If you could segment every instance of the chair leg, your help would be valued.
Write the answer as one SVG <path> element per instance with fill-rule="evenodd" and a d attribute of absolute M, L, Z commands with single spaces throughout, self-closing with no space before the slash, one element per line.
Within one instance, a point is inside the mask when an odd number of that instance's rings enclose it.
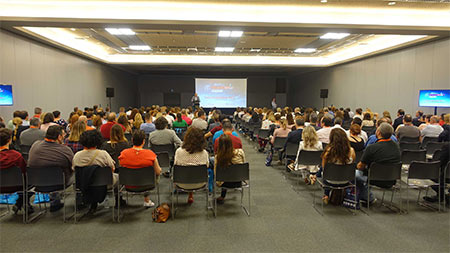
<path fill-rule="evenodd" d="M 172 219 L 174 219 L 175 214 L 174 213 L 174 195 L 173 190 L 171 184 L 172 186 L 171 182 L 170 185 L 171 191 L 170 189 L 171 197 L 171 207 L 172 205 L 171 211 L 172 215 Z"/>
<path fill-rule="evenodd" d="M 114 208 L 115 209 L 113 205 L 112 210 L 112 221 L 114 222 L 116 221 L 115 216 L 115 212 Z M 112 195 L 113 199 L 115 199 L 114 186 L 112 190 Z M 120 202 L 120 198 L 118 198 L 119 203 Z"/>
<path fill-rule="evenodd" d="M 248 205 L 249 203 L 248 208 L 248 216 L 250 216 L 251 201 L 250 189 L 250 185 L 248 185 Z"/>
<path fill-rule="evenodd" d="M 214 216 L 216 219 L 217 215 L 217 205 L 216 190 L 216 185 L 214 182 L 213 187 L 213 210 Z"/>

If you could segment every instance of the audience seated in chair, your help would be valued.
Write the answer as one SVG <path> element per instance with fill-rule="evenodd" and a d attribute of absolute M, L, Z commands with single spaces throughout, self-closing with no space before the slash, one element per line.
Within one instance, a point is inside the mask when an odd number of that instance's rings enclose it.
<path fill-rule="evenodd" d="M 432 116 L 430 120 L 430 124 L 428 125 L 420 131 L 422 139 L 426 137 L 439 137 L 439 135 L 445 130 L 439 124 L 439 118 L 436 116 Z"/>
<path fill-rule="evenodd" d="M 194 127 L 188 129 L 184 138 L 183 144 L 180 148 L 176 150 L 175 157 L 174 165 L 186 166 L 190 166 L 205 165 L 209 168 L 209 158 L 208 153 L 205 149 L 206 145 L 206 142 L 204 138 L 203 131 Z M 186 189 L 195 189 L 200 188 L 204 186 L 204 184 L 179 184 L 178 187 Z M 194 200 L 192 191 L 190 192 L 188 198 L 188 203 L 193 203 Z"/>
<path fill-rule="evenodd" d="M 329 136 L 330 138 L 330 132 L 331 132 L 333 128 L 331 127 L 333 126 L 331 117 L 325 116 L 324 116 L 321 121 L 322 128 L 316 132 L 319 139 L 322 143 L 324 143 L 328 144 L 330 141 Z"/>
<path fill-rule="evenodd" d="M 226 167 L 232 164 L 238 164 L 245 163 L 245 156 L 244 152 L 242 148 L 235 148 L 232 141 L 231 135 L 225 134 L 218 138 L 218 145 L 217 150 L 214 161 L 214 169 L 216 169 L 219 165 L 221 168 Z M 241 187 L 242 182 L 217 182 L 218 185 L 223 187 L 232 188 Z M 222 204 L 226 196 L 227 190 L 222 188 L 221 195 L 217 200 L 217 203 Z"/>
<path fill-rule="evenodd" d="M 300 152 L 303 150 L 308 151 L 319 151 L 323 150 L 322 142 L 318 140 L 317 132 L 311 124 L 303 129 L 302 134 L 302 141 L 300 141 L 299 146 L 294 164 L 295 164 L 294 170 L 302 169 L 306 167 L 306 169 L 302 173 L 305 180 L 305 183 L 309 184 L 310 183 L 314 183 L 316 179 L 315 175 L 317 172 L 317 166 L 305 166 L 298 164 Z M 307 174 L 310 173 L 309 180 Z"/>
<path fill-rule="evenodd" d="M 113 125 L 117 124 L 116 121 L 116 114 L 114 113 L 109 113 L 107 117 L 107 123 L 103 124 L 100 129 L 101 134 L 104 139 L 109 140 L 110 138 L 111 129 Z M 124 126 L 120 125 L 124 131 L 126 130 Z"/>
<path fill-rule="evenodd" d="M 40 120 L 36 118 L 32 118 L 30 121 L 30 128 L 24 131 L 20 134 L 20 139 L 21 145 L 33 146 L 32 145 L 33 143 L 39 140 L 43 140 L 45 136 L 45 132 L 39 129 L 40 127 Z"/>
<path fill-rule="evenodd" d="M 155 124 L 156 130 L 152 132 L 149 136 L 149 145 L 163 145 L 172 144 L 176 148 L 181 145 L 181 141 L 179 137 L 176 135 L 175 131 L 171 129 L 167 129 L 168 125 L 168 121 L 164 117 L 160 117 L 155 120 Z"/>
<path fill-rule="evenodd" d="M 200 110 L 197 114 L 197 118 L 195 118 L 192 122 L 191 127 L 195 127 L 200 129 L 201 130 L 206 131 L 208 127 L 208 124 L 205 119 L 206 119 L 206 116 L 204 111 Z"/>
<path fill-rule="evenodd" d="M 156 175 L 159 176 L 161 172 L 161 169 L 158 162 L 157 155 L 153 151 L 148 149 L 144 149 L 145 139 L 145 132 L 141 130 L 136 130 L 133 134 L 132 139 L 133 147 L 123 150 L 118 158 L 121 166 L 126 168 L 135 169 L 149 167 L 153 167 Z M 144 207 L 148 207 L 147 208 L 155 206 L 155 205 L 151 200 L 148 195 L 144 195 Z M 153 186 L 145 187 L 141 187 L 129 186 L 127 184 L 126 188 L 138 191 L 142 191 L 146 190 L 150 187 L 155 187 Z"/>
<path fill-rule="evenodd" d="M 322 158 L 322 169 L 324 169 L 326 164 L 328 163 L 341 165 L 346 164 L 352 164 L 356 157 L 354 149 L 350 145 L 348 138 L 344 130 L 337 128 L 330 131 L 330 142 L 325 149 Z M 324 181 L 324 185 L 337 186 L 342 186 L 347 184 L 349 182 L 341 181 Z M 329 199 L 330 195 L 330 189 L 324 186 L 324 193 L 323 200 L 324 204 L 328 204 Z"/>
<path fill-rule="evenodd" d="M 224 122 L 222 126 L 222 130 L 219 131 L 215 134 L 220 134 L 219 138 L 216 138 L 214 142 L 214 153 L 216 153 L 219 145 L 219 140 L 220 136 L 225 135 L 229 135 L 232 141 L 233 147 L 236 149 L 242 149 L 242 143 L 239 137 L 238 137 L 234 134 L 231 122 L 228 120 Z M 222 134 L 219 133 L 221 132 Z"/>
<path fill-rule="evenodd" d="M 121 126 L 117 124 L 112 126 L 110 134 L 110 140 L 105 142 L 101 145 L 101 149 L 105 150 L 112 158 L 115 161 L 116 167 L 119 167 L 119 162 L 118 158 L 121 153 L 124 149 L 130 148 L 130 144 L 126 138 L 125 138 L 123 130 Z"/>
<path fill-rule="evenodd" d="M 62 127 L 58 125 L 53 125 L 48 128 L 44 140 L 35 142 L 32 146 L 29 152 L 28 167 L 39 169 L 39 168 L 50 167 L 58 167 L 63 169 L 65 174 L 65 182 L 66 186 L 71 185 L 74 181 L 72 168 L 73 152 L 70 148 L 62 144 L 64 139 Z M 58 195 L 53 193 L 50 197 L 51 201 L 50 211 L 56 211 L 62 208 L 63 206 Z M 63 186 L 55 186 L 53 187 L 49 187 L 44 190 L 48 191 L 60 190 Z"/>
<path fill-rule="evenodd" d="M 368 201 L 372 203 L 375 199 L 371 193 L 369 197 L 369 200 L 367 200 L 367 190 L 368 192 L 367 183 L 367 170 L 371 163 L 377 162 L 378 163 L 400 163 L 401 159 L 400 149 L 398 144 L 390 138 L 394 131 L 393 127 L 389 124 L 384 122 L 379 125 L 376 131 L 377 142 L 366 147 L 366 148 L 361 158 L 361 160 L 357 165 L 358 170 L 357 171 L 356 178 L 357 182 L 356 183 L 359 190 L 359 199 L 366 202 Z M 388 188 L 392 187 L 397 182 L 393 181 L 386 182 L 388 181 L 377 182 L 372 180 L 371 184 L 381 187 Z"/>
<path fill-rule="evenodd" d="M 420 137 L 421 136 L 420 131 L 417 126 L 412 125 L 412 118 L 410 114 L 406 114 L 403 118 L 403 124 L 398 126 L 395 132 L 398 140 L 402 141 L 402 138 L 406 137 L 411 138 L 419 138 L 419 142 L 421 140 Z"/>
<path fill-rule="evenodd" d="M 378 140 L 376 133 L 375 133 L 369 137 L 367 142 L 365 142 L 365 147 L 366 147 L 371 144 L 376 143 Z M 390 125 L 391 125 L 392 122 L 390 118 L 388 118 L 384 117 L 384 118 L 379 119 L 376 124 L 377 129 L 382 123 L 386 123 Z M 393 132 L 391 139 L 391 140 L 395 142 L 399 142 L 398 141 L 396 137 Z"/>
<path fill-rule="evenodd" d="M 72 150 L 74 154 L 78 152 L 79 151 L 83 150 L 83 146 L 80 142 L 80 137 L 86 130 L 86 124 L 81 121 L 77 121 L 72 127 L 69 137 L 65 139 L 64 144 L 72 149 Z"/>
<path fill-rule="evenodd" d="M 73 158 L 72 167 L 75 171 L 75 167 L 83 167 L 91 166 L 110 167 L 113 173 L 115 169 L 115 162 L 107 152 L 103 150 L 97 149 L 103 141 L 101 134 L 97 131 L 86 131 L 81 134 L 79 142 L 83 146 L 83 150 L 76 153 Z M 99 202 L 103 200 L 99 200 L 98 202 L 86 203 L 84 204 L 90 204 L 90 208 L 89 212 L 93 214 L 96 210 Z M 116 185 L 118 178 L 118 174 L 114 173 L 113 175 L 113 185 Z M 84 195 L 84 199 L 88 198 Z"/>
<path fill-rule="evenodd" d="M 359 136 L 361 132 L 362 131 L 360 126 L 358 124 L 355 124 L 351 125 L 349 130 L 350 134 L 348 137 L 351 146 L 354 150 L 356 152 L 364 150 L 365 147 L 364 140 Z"/>
<path fill-rule="evenodd" d="M 146 122 L 141 124 L 139 129 L 145 132 L 146 135 L 148 135 L 156 129 L 154 124 L 152 122 L 152 117 L 150 113 L 146 113 L 144 117 L 145 121 Z"/>

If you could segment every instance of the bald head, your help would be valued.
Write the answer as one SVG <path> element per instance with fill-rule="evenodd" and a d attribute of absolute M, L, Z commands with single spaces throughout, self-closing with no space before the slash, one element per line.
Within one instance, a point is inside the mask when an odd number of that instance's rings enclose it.
<path fill-rule="evenodd" d="M 386 123 L 381 123 L 379 127 L 377 129 L 376 133 L 378 138 L 389 139 L 392 135 L 394 131 L 393 127 L 390 124 Z"/>
<path fill-rule="evenodd" d="M 116 119 L 116 114 L 114 113 L 109 113 L 107 117 L 107 120 L 110 122 L 114 122 Z"/>

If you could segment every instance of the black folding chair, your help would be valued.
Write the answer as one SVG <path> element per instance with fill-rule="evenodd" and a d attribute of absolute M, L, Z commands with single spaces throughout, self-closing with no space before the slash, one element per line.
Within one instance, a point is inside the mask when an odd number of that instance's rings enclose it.
<path fill-rule="evenodd" d="M 400 142 L 419 142 L 419 136 L 417 137 L 401 137 L 399 141 Z"/>
<path fill-rule="evenodd" d="M 208 185 L 208 170 L 206 165 L 190 166 L 186 166 L 174 165 L 173 170 L 172 181 L 171 186 L 174 187 L 174 190 L 171 189 L 172 211 L 172 218 L 175 218 L 175 211 L 174 191 L 176 194 L 176 202 L 178 208 L 178 200 L 179 192 L 188 192 L 190 193 L 204 191 L 206 195 L 206 207 L 207 213 L 209 208 L 209 201 L 208 192 L 209 194 Z M 194 189 L 186 189 L 179 186 L 179 184 L 200 184 L 204 182 L 204 186 Z"/>
<path fill-rule="evenodd" d="M 258 134 L 258 138 L 263 139 L 267 139 L 269 136 L 270 130 L 268 129 L 260 129 Z"/>
<path fill-rule="evenodd" d="M 450 182 L 450 161 L 449 161 L 444 169 L 444 186 L 445 184 L 444 191 L 446 187 L 447 189 L 448 187 L 448 182 Z M 444 212 L 446 209 L 446 198 L 444 198 Z"/>
<path fill-rule="evenodd" d="M 143 148 L 145 149 L 149 149 L 149 134 L 146 134 L 144 146 Z"/>
<path fill-rule="evenodd" d="M 415 161 L 426 161 L 426 150 L 403 150 L 401 154 L 401 161 L 403 165 L 404 169 L 407 169 L 412 162 Z"/>
<path fill-rule="evenodd" d="M 119 176 L 119 193 L 119 199 L 123 192 L 127 193 L 126 194 L 127 202 L 128 204 L 128 195 L 141 195 L 149 193 L 156 188 L 157 198 L 157 202 L 159 206 L 160 200 L 159 185 L 156 174 L 153 166 L 149 167 L 137 168 L 131 169 L 133 168 L 120 167 Z M 120 212 L 120 201 L 118 201 L 118 205 L 117 220 L 119 222 L 121 221 Z M 133 186 L 128 188 L 125 186 Z"/>
<path fill-rule="evenodd" d="M 242 164 L 234 164 L 223 168 L 221 167 L 217 167 L 215 173 L 214 178 L 215 176 L 214 182 L 220 181 L 221 182 L 242 182 L 241 186 L 236 188 L 218 187 L 216 183 L 214 183 L 213 198 L 214 196 L 214 215 L 217 216 L 217 206 L 216 191 L 216 187 L 221 188 L 237 190 L 241 192 L 241 200 L 240 204 L 245 213 L 250 217 L 250 210 L 251 202 L 250 198 L 249 163 L 244 163 Z M 244 188 L 248 188 L 248 210 L 243 204 Z"/>
<path fill-rule="evenodd" d="M 431 159 L 433 155 L 436 150 L 440 150 L 445 146 L 443 145 L 448 145 L 448 142 L 431 142 L 431 141 L 427 143 L 426 148 L 426 155 L 428 159 Z"/>
<path fill-rule="evenodd" d="M 326 163 L 322 173 L 322 178 L 317 178 L 318 185 L 322 188 L 329 188 L 333 190 L 343 190 L 347 188 L 354 188 L 355 195 L 353 199 L 357 200 L 356 192 L 356 185 L 351 182 L 356 182 L 355 172 L 356 168 L 356 163 L 341 165 Z M 334 186 L 324 183 L 327 181 L 346 181 L 349 182 L 341 186 Z M 323 216 L 323 200 L 322 203 L 322 212 L 319 212 L 316 207 L 316 203 L 315 192 L 317 191 L 313 191 L 313 208 L 317 211 Z M 357 208 L 357 203 L 355 203 L 355 212 Z"/>
<path fill-rule="evenodd" d="M 427 147 L 428 143 L 433 142 L 438 142 L 439 137 L 438 139 L 438 137 L 431 137 L 427 136 L 422 139 L 421 148 L 423 149 L 427 149 Z"/>
<path fill-rule="evenodd" d="M 367 133 L 370 133 L 377 127 L 373 126 L 363 126 L 362 129 L 364 131 Z"/>
<path fill-rule="evenodd" d="M 322 160 L 321 156 L 323 151 L 311 151 L 301 150 L 297 158 L 297 163 L 298 165 L 307 166 L 315 166 L 316 168 L 321 164 Z M 297 182 L 300 183 L 300 180 Z"/>
<path fill-rule="evenodd" d="M 113 173 L 111 167 L 105 167 L 96 166 L 95 171 L 92 176 L 92 181 L 89 186 L 92 187 L 99 187 L 104 186 L 104 187 L 113 186 Z M 87 167 L 75 167 L 75 195 L 82 193 L 80 187 L 82 182 L 80 177 L 82 170 L 87 169 Z M 74 212 L 74 223 L 77 223 L 78 216 L 77 211 L 77 206 L 75 203 Z M 111 189 L 107 190 L 107 194 L 111 193 L 113 199 L 115 199 L 114 189 L 115 188 L 111 187 Z M 112 210 L 112 221 L 115 222 L 115 209 L 113 205 Z"/>
<path fill-rule="evenodd" d="M 401 151 L 406 150 L 420 150 L 420 142 L 400 142 L 400 149 Z"/>
<path fill-rule="evenodd" d="M 43 167 L 39 168 L 27 168 L 26 181 L 30 185 L 34 185 L 34 192 L 45 193 L 57 193 L 62 194 L 63 201 L 64 205 L 63 210 L 63 222 L 67 221 L 66 220 L 66 208 L 67 206 L 65 202 L 66 196 L 70 194 L 67 193 L 67 188 L 71 185 L 66 185 L 66 176 L 63 168 L 59 167 Z M 30 220 L 28 218 L 28 214 L 26 217 L 26 221 L 27 223 L 42 215 L 46 213 L 47 209 L 45 204 L 45 210 L 40 212 Z M 26 203 L 28 203 L 28 190 L 25 196 L 27 198 Z M 28 205 L 26 205 L 26 213 L 28 213 Z M 55 190 L 49 191 L 50 188 Z"/>
<path fill-rule="evenodd" d="M 431 161 L 440 161 L 440 159 L 442 151 L 440 150 L 435 150 L 432 156 Z"/>
<path fill-rule="evenodd" d="M 275 137 L 275 139 L 272 147 L 274 151 L 278 151 L 278 155 L 280 162 L 282 159 L 281 155 L 280 157 L 281 151 L 283 149 L 287 139 L 286 137 Z"/>
<path fill-rule="evenodd" d="M 387 182 L 391 181 L 395 181 L 401 179 L 401 171 L 402 163 L 379 163 L 373 162 L 375 163 L 370 164 L 368 171 L 368 183 L 367 209 L 370 210 L 370 187 L 374 186 L 383 190 L 382 205 L 387 207 L 391 209 L 394 207 L 402 211 L 402 207 L 401 184 L 399 184 L 399 192 L 401 204 L 400 208 L 394 206 L 393 201 L 394 193 L 396 189 L 396 183 L 389 187 L 378 184 L 379 182 L 383 181 Z M 392 190 L 391 200 L 390 202 L 390 206 L 384 205 L 384 198 L 386 190 Z M 379 181 L 377 182 L 371 182 L 373 181 Z"/>
<path fill-rule="evenodd" d="M 294 157 L 296 156 L 298 151 L 299 145 L 298 143 L 294 143 L 288 142 L 286 145 L 286 149 L 284 154 L 285 158 L 285 163 L 286 165 L 288 161 L 288 157 Z"/>
<path fill-rule="evenodd" d="M 17 188 L 17 190 L 20 186 L 22 189 L 21 191 L 23 195 L 23 202 L 22 206 L 25 210 L 27 203 L 24 201 L 26 200 L 25 196 L 26 188 L 24 179 L 24 175 L 22 173 L 20 167 L 14 167 L 16 166 L 0 170 L 0 189 L 7 187 L 13 188 Z M 1 218 L 10 213 L 10 209 L 9 204 L 4 204 L 7 205 L 7 211 L 1 214 L 0 217 Z M 17 192 L 18 191 L 2 191 L 0 194 L 9 194 Z M 23 212 L 23 223 L 26 223 L 26 212 L 27 211 Z"/>
<path fill-rule="evenodd" d="M 125 133 L 124 135 L 125 137 L 128 141 L 128 143 L 132 143 L 132 134 L 130 133 Z"/>
<path fill-rule="evenodd" d="M 183 140 L 185 132 L 187 131 L 187 127 L 174 127 L 173 129 L 178 137 L 182 140 Z"/>
<path fill-rule="evenodd" d="M 150 142 L 150 148 L 153 152 L 158 153 L 168 152 L 170 160 L 173 160 L 175 153 L 175 148 L 173 144 L 159 145 L 151 144 Z"/>
<path fill-rule="evenodd" d="M 357 163 L 360 162 L 361 159 L 364 152 L 364 150 L 360 150 L 360 151 L 355 152 L 355 161 L 353 162 Z"/>
<path fill-rule="evenodd" d="M 440 183 L 440 161 L 430 162 L 425 162 L 421 161 L 419 162 L 415 161 L 410 164 L 408 172 L 407 183 L 407 197 L 408 193 L 409 186 L 413 186 L 415 188 L 419 189 L 418 197 L 417 200 L 417 204 L 420 204 L 419 200 L 420 200 L 421 189 L 426 189 L 427 194 L 430 187 L 437 184 L 434 182 L 438 182 L 438 187 Z M 424 182 L 420 183 L 410 182 L 410 179 L 429 180 L 428 183 Z M 409 213 L 409 197 L 407 200 L 407 209 Z M 422 205 L 426 207 L 432 207 L 427 204 L 423 203 Z M 439 200 L 439 206 L 438 210 L 440 211 L 440 197 Z M 440 195 L 440 186 L 439 188 L 439 197 Z"/>
<path fill-rule="evenodd" d="M 20 152 L 25 160 L 26 162 L 28 159 L 29 150 L 31 149 L 31 146 L 29 145 L 25 145 L 21 144 L 20 147 Z"/>

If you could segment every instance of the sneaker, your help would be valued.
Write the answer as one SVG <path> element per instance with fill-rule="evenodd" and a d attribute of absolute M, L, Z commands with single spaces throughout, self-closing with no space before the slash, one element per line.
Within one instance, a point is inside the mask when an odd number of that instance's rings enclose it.
<path fill-rule="evenodd" d="M 168 178 L 170 177 L 170 173 L 167 171 L 163 173 L 164 178 L 165 177 Z"/>
<path fill-rule="evenodd" d="M 188 198 L 188 204 L 192 204 L 194 201 L 194 199 L 192 195 L 191 194 Z"/>
<path fill-rule="evenodd" d="M 326 195 L 325 194 L 322 198 L 323 203 L 326 205 L 327 205 L 329 201 L 329 197 Z"/>
<path fill-rule="evenodd" d="M 150 199 L 149 202 L 145 202 L 145 200 L 143 206 L 146 208 L 150 208 L 155 206 L 155 205 Z"/>

